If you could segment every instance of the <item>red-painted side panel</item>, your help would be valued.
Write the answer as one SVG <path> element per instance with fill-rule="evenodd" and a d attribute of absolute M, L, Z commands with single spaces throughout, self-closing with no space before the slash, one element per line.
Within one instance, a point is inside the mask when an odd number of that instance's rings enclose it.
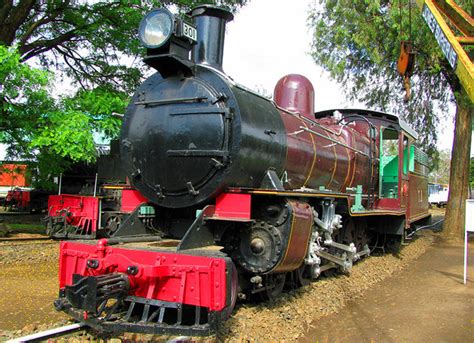
<path fill-rule="evenodd" d="M 276 268 L 275 271 L 280 272 L 285 272 L 294 270 L 301 266 L 306 255 L 308 243 L 311 235 L 311 230 L 313 226 L 313 212 L 311 207 L 307 203 L 294 200 L 289 200 L 288 203 L 291 208 L 291 224 L 289 225 L 290 231 L 290 235 L 284 258 Z"/>
<path fill-rule="evenodd" d="M 303 187 L 318 189 L 322 187 L 336 191 L 345 191 L 345 187 L 354 187 L 362 184 L 364 192 L 368 191 L 370 178 L 372 174 L 377 178 L 377 169 L 372 169 L 368 158 L 370 151 L 369 147 L 368 128 L 363 129 L 356 125 L 347 125 L 342 127 L 332 118 L 316 119 L 322 125 L 314 125 L 293 114 L 280 112 L 287 134 L 287 157 L 286 155 L 284 182 L 287 188 L 293 189 Z"/>
<path fill-rule="evenodd" d="M 15 206 L 19 209 L 26 209 L 29 207 L 31 198 L 31 193 L 30 191 L 26 191 L 19 189 L 15 189 L 17 190 L 12 190 L 7 192 L 6 201 L 6 203 L 12 203 L 16 204 Z"/>
<path fill-rule="evenodd" d="M 399 199 L 393 198 L 381 198 L 377 201 L 376 205 L 376 209 L 385 210 L 401 210 L 400 203 Z"/>
<path fill-rule="evenodd" d="M 143 203 L 145 203 L 149 201 L 149 200 L 144 197 L 141 193 L 136 190 L 132 189 L 126 189 L 122 190 L 122 196 L 121 211 L 127 213 L 129 213 L 133 211 L 138 206 Z"/>
<path fill-rule="evenodd" d="M 68 224 L 82 228 L 85 234 L 90 234 L 97 231 L 99 208 L 99 198 L 91 196 L 72 195 L 66 194 L 62 194 L 60 195 L 51 195 L 48 200 L 48 216 L 56 217 L 57 216 L 65 216 Z"/>
<path fill-rule="evenodd" d="M 249 220 L 251 215 L 251 195 L 249 194 L 227 193 L 223 193 L 217 197 L 215 210 L 214 217 L 220 217 L 228 219 L 245 219 Z"/>
<path fill-rule="evenodd" d="M 428 189 L 427 182 L 427 177 L 411 173 L 409 175 L 409 197 L 408 201 L 409 205 L 409 211 L 408 215 L 410 220 L 414 220 L 418 219 L 424 215 L 429 215 L 429 207 L 427 189 Z"/>
<path fill-rule="evenodd" d="M 221 311 L 226 305 L 226 261 L 222 258 L 190 255 L 143 250 L 135 250 L 106 246 L 106 240 L 100 240 L 97 245 L 84 244 L 67 241 L 62 242 L 60 248 L 60 260 L 59 283 L 61 288 L 72 284 L 72 277 L 75 273 L 85 276 L 96 276 L 111 273 L 126 273 L 129 266 L 134 266 L 138 268 L 138 274 L 129 276 L 131 287 L 129 295 L 206 307 L 213 311 Z M 87 262 L 90 258 L 98 261 L 98 269 L 87 268 Z"/>

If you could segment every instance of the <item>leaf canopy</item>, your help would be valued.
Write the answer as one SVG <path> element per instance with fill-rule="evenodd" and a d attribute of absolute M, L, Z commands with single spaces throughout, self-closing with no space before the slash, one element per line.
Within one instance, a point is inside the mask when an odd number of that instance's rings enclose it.
<path fill-rule="evenodd" d="M 174 5 L 182 13 L 197 5 L 207 3 L 228 5 L 234 12 L 248 0 L 226 0 L 222 1 L 190 0 L 160 1 L 149 0 L 141 1 L 134 0 L 130 1 L 117 0 L 113 1 L 29 0 L 6 0 L 0 6 L 0 44 L 7 46 L 17 45 L 22 61 L 37 58 L 42 67 L 58 70 L 67 75 L 84 88 L 107 85 L 126 92 L 130 94 L 137 87 L 143 73 L 143 65 L 138 58 L 144 51 L 137 40 L 137 30 L 141 19 L 151 8 Z"/>
<path fill-rule="evenodd" d="M 8 157 L 32 161 L 36 166 L 36 182 L 45 188 L 50 178 L 63 170 L 74 161 L 94 161 L 97 155 L 93 137 L 99 135 L 106 138 L 118 137 L 121 123 L 114 113 L 123 114 L 129 98 L 143 77 L 145 69 L 140 57 L 146 51 L 138 44 L 137 33 L 139 22 L 148 11 L 156 7 L 173 6 L 182 14 L 197 5 L 207 3 L 227 5 L 235 11 L 248 0 L 207 1 L 203 0 L 146 1 L 38 0 L 7 0 L 0 3 L 0 143 L 6 144 Z M 59 96 L 53 89 L 54 82 L 71 80 L 78 88 L 74 95 Z"/>
<path fill-rule="evenodd" d="M 359 100 L 371 108 L 397 114 L 409 122 L 420 134 L 421 144 L 431 156 L 437 157 L 437 150 L 435 144 L 437 140 L 436 126 L 440 124 L 440 118 L 448 113 L 449 105 L 455 103 L 454 92 L 459 91 L 459 84 L 452 70 L 422 17 L 419 8 L 409 0 L 388 1 L 384 0 L 373 1 L 369 0 L 327 0 L 320 2 L 311 9 L 309 17 L 309 26 L 314 33 L 311 52 L 313 59 L 329 71 L 331 76 L 343 85 L 350 98 Z M 397 70 L 397 64 L 401 41 L 412 41 L 416 56 L 416 64 L 411 79 L 412 99 L 408 102 L 403 102 L 404 94 L 403 81 Z M 472 0 L 458 1 L 460 5 L 472 8 Z"/>

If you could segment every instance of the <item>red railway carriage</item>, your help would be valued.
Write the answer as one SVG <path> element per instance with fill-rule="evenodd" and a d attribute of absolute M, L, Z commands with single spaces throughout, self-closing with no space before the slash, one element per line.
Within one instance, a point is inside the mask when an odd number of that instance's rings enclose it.
<path fill-rule="evenodd" d="M 121 135 L 121 160 L 132 186 L 146 198 L 156 232 L 152 235 L 137 207 L 109 238 L 96 241 L 62 243 L 60 255 L 60 297 L 54 302 L 57 308 L 99 330 L 161 333 L 208 334 L 230 314 L 237 298 L 275 298 L 286 286 L 297 287 L 317 278 L 329 268 L 349 272 L 354 262 L 377 248 L 396 249 L 421 222 L 429 219 L 426 186 L 427 157 L 415 146 L 417 135 L 398 117 L 382 112 L 352 109 L 339 109 L 314 113 L 314 91 L 310 82 L 302 75 L 289 75 L 280 80 L 275 89 L 274 100 L 267 99 L 234 82 L 222 71 L 223 41 L 226 22 L 232 19 L 232 14 L 222 8 L 205 5 L 192 10 L 194 25 L 174 16 L 166 10 L 153 10 L 142 22 L 139 32 L 147 51 L 145 62 L 158 71 L 138 88 L 125 115 Z"/>
<path fill-rule="evenodd" d="M 9 209 L 28 210 L 30 207 L 30 181 L 27 175 L 28 173 L 28 165 L 23 163 L 7 162 L 3 162 L 0 166 L 0 199 L 5 209 Z"/>
<path fill-rule="evenodd" d="M 149 201 L 137 191 L 133 189 L 128 185 L 102 185 L 99 196 L 75 194 L 68 194 L 50 195 L 48 201 L 48 211 L 45 221 L 47 234 L 54 238 L 61 239 L 71 238 L 80 239 L 87 239 L 113 236 L 123 222 L 136 210 L 141 213 L 137 214 L 145 224 L 151 225 L 150 221 L 153 217 L 153 213 L 145 210 L 150 207 L 144 205 Z"/>

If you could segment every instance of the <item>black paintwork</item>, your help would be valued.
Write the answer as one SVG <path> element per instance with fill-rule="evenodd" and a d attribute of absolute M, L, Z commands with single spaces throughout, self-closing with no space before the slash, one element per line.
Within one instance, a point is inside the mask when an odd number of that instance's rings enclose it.
<path fill-rule="evenodd" d="M 234 84 L 226 77 L 216 70 L 196 65 L 193 76 L 162 78 L 158 73 L 152 76 L 140 86 L 127 110 L 121 135 L 121 153 L 123 164 L 132 184 L 146 197 L 156 204 L 171 208 L 189 207 L 209 200 L 228 186 L 243 187 L 258 187 L 268 169 L 274 168 L 278 176 L 282 174 L 285 160 L 286 148 L 285 129 L 280 115 L 271 101 Z"/>
<path fill-rule="evenodd" d="M 192 50 L 192 60 L 197 64 L 206 64 L 218 69 L 222 70 L 223 55 L 224 49 L 225 27 L 227 22 L 233 19 L 232 13 L 222 8 L 210 5 L 203 5 L 195 8 L 190 13 L 194 20 L 198 33 L 197 41 Z"/>

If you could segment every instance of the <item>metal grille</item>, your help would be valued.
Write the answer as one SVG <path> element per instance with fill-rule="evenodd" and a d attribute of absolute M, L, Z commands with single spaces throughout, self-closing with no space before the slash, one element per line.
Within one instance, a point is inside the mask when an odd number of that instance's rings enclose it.
<path fill-rule="evenodd" d="M 425 166 L 429 166 L 429 158 L 427 154 L 420 149 L 416 147 L 415 148 L 414 153 L 415 157 L 415 161 Z"/>

